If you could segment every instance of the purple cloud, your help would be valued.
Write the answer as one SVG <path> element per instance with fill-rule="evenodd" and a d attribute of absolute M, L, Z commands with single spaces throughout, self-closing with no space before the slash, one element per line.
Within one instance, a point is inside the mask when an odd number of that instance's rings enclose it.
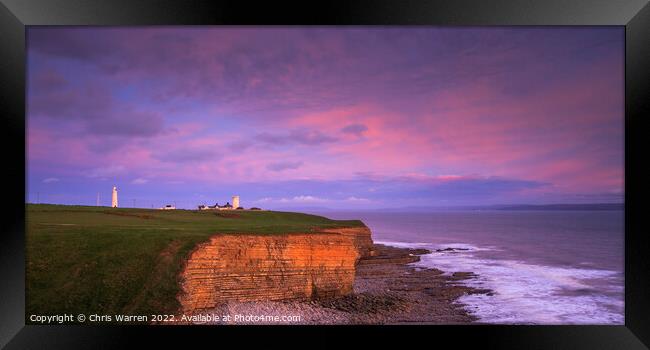
<path fill-rule="evenodd" d="M 344 133 L 351 134 L 357 136 L 362 136 L 363 133 L 368 130 L 368 126 L 361 124 L 350 124 L 340 130 Z"/>
<path fill-rule="evenodd" d="M 280 171 L 292 169 L 296 169 L 302 166 L 304 162 L 300 161 L 295 161 L 297 162 L 281 162 L 271 163 L 267 165 L 267 169 L 271 170 L 272 171 Z"/>
<path fill-rule="evenodd" d="M 51 91 L 55 89 L 60 89 L 66 86 L 68 82 L 63 75 L 59 72 L 55 70 L 51 69 L 45 69 L 40 73 L 33 77 L 32 81 L 30 82 L 31 86 L 38 90 L 47 91 Z"/>
<path fill-rule="evenodd" d="M 69 123 L 73 126 L 72 130 L 79 129 L 85 133 L 110 136 L 138 136 L 147 137 L 156 135 L 162 132 L 164 128 L 164 120 L 158 112 L 147 110 L 138 110 L 130 104 L 119 103 L 113 96 L 110 90 L 97 82 L 81 86 L 70 86 L 62 80 L 59 73 L 48 70 L 37 74 L 30 81 L 30 92 L 28 98 L 28 112 L 30 116 L 49 119 L 53 121 Z"/>
<path fill-rule="evenodd" d="M 110 165 L 104 167 L 96 168 L 85 172 L 85 176 L 92 178 L 102 178 L 117 177 L 122 175 L 127 172 L 126 166 L 118 165 Z"/>
<path fill-rule="evenodd" d="M 231 151 L 236 151 L 240 152 L 248 149 L 254 145 L 254 143 L 250 141 L 246 140 L 242 140 L 231 143 L 228 147 Z"/>
<path fill-rule="evenodd" d="M 189 163 L 193 162 L 216 161 L 222 158 L 222 154 L 208 145 L 201 147 L 185 147 L 175 148 L 177 145 L 170 145 L 169 148 L 163 147 L 157 150 L 153 153 L 153 157 L 164 162 L 177 163 Z"/>
<path fill-rule="evenodd" d="M 70 30 L 43 30 L 41 31 L 32 31 L 28 32 L 28 40 L 30 47 L 34 49 L 30 53 L 40 53 L 55 56 L 83 60 L 89 60 L 100 59 L 109 56 L 114 53 L 114 39 L 105 31 L 94 31 L 93 36 L 87 36 L 88 31 Z"/>
<path fill-rule="evenodd" d="M 140 185 L 145 184 L 149 182 L 149 180 L 144 178 L 137 178 L 132 181 L 131 180 L 131 184 Z"/>
<path fill-rule="evenodd" d="M 161 116 L 154 112 L 145 112 L 125 111 L 121 113 L 107 115 L 103 118 L 93 119 L 87 123 L 86 130 L 91 133 L 97 135 L 141 136 L 146 137 L 160 134 L 163 130 L 163 120 Z"/>
<path fill-rule="evenodd" d="M 283 145 L 295 143 L 305 145 L 316 145 L 335 142 L 338 140 L 336 137 L 328 136 L 317 130 L 298 129 L 292 131 L 287 134 L 280 134 L 262 133 L 257 135 L 256 140 L 268 144 L 279 145 Z"/>

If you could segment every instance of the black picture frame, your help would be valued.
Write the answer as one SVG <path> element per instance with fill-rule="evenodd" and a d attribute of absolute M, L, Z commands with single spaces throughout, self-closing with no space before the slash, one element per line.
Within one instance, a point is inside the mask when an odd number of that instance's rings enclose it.
<path fill-rule="evenodd" d="M 314 1 L 294 3 L 232 1 L 166 1 L 0 0 L 0 82 L 3 125 L 0 129 L 3 151 L 4 178 L 0 240 L 0 345 L 10 349 L 88 347 L 126 347 L 137 341 L 169 345 L 188 346 L 196 336 L 211 340 L 214 347 L 226 346 L 224 336 L 235 337 L 239 340 L 231 346 L 248 345 L 255 340 L 260 345 L 340 346 L 346 340 L 332 335 L 332 331 L 343 332 L 369 346 L 389 340 L 403 339 L 402 345 L 427 346 L 447 344 L 454 347 L 552 349 L 642 349 L 650 345 L 650 274 L 650 248 L 643 204 L 648 200 L 644 163 L 649 157 L 644 153 L 646 125 L 650 110 L 650 8 L 647 0 L 620 1 L 558 0 L 530 1 L 515 0 L 399 1 L 380 0 L 358 1 Z M 205 24 L 222 25 L 476 25 L 606 25 L 625 26 L 626 38 L 625 108 L 625 326 L 520 326 L 480 325 L 444 326 L 284 327 L 245 327 L 49 326 L 24 326 L 25 296 L 25 151 L 25 66 L 25 27 L 39 25 L 201 25 Z M 310 336 L 296 344 L 292 337 L 297 334 Z"/>

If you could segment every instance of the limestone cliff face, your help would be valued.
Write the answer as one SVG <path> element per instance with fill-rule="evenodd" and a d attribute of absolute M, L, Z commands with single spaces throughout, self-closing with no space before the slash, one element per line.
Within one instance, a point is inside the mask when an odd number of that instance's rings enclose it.
<path fill-rule="evenodd" d="M 326 229 L 319 232 L 304 234 L 263 235 L 249 234 L 224 234 L 216 235 L 207 242 L 199 246 L 191 255 L 182 274 L 182 292 L 179 298 L 184 313 L 211 308 L 226 300 L 249 301 L 305 299 L 326 296 L 344 295 L 351 293 L 355 275 L 355 266 L 360 258 L 372 254 L 372 241 L 370 237 L 370 230 L 365 228 Z"/>
<path fill-rule="evenodd" d="M 373 243 L 371 236 L 371 232 L 369 228 L 365 227 L 356 227 L 352 228 L 345 228 L 327 229 L 323 229 L 322 232 L 335 233 L 343 235 L 352 237 L 359 253 L 361 258 L 369 257 L 370 256 L 374 256 Z"/>

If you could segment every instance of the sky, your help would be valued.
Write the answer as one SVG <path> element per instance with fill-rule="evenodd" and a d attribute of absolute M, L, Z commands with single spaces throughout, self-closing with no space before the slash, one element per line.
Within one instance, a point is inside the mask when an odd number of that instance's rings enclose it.
<path fill-rule="evenodd" d="M 27 202 L 93 205 L 109 205 L 112 186 L 117 185 L 121 207 L 158 207 L 170 203 L 185 208 L 230 201 L 232 195 L 240 195 L 243 207 L 368 209 L 406 207 L 448 207 L 472 205 L 623 202 L 624 191 L 624 28 L 618 27 L 28 27 L 27 141 Z"/>

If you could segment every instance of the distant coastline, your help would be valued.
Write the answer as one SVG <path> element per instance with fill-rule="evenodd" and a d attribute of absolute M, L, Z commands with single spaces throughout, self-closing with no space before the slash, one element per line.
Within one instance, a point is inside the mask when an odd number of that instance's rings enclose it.
<path fill-rule="evenodd" d="M 624 210 L 626 204 L 622 203 L 574 203 L 572 204 L 511 204 L 495 205 L 473 206 L 418 206 L 370 209 L 341 209 L 325 207 L 318 207 L 314 206 L 308 207 L 287 207 L 275 208 L 272 210 L 301 211 L 310 213 L 333 212 L 347 211 L 356 212 L 420 212 L 443 211 L 470 211 L 493 210 L 528 211 L 534 210 L 539 211 L 592 211 L 615 210 Z"/>
<path fill-rule="evenodd" d="M 546 210 L 550 211 L 561 210 L 585 210 L 589 211 L 600 210 L 624 210 L 624 203 L 592 203 L 590 204 L 557 204 L 535 205 L 510 205 L 496 206 L 492 209 L 501 210 Z"/>

